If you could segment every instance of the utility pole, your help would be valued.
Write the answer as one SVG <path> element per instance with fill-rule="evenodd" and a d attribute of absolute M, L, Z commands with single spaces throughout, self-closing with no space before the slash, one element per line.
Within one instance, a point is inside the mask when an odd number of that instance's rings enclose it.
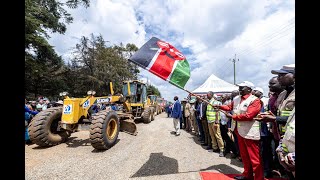
<path fill-rule="evenodd" d="M 234 86 L 236 83 L 236 78 L 235 65 L 236 60 L 240 61 L 238 60 L 240 59 L 236 59 L 236 55 L 235 53 L 235 58 L 233 59 L 232 60 L 234 67 L 233 65 L 234 69 Z"/>

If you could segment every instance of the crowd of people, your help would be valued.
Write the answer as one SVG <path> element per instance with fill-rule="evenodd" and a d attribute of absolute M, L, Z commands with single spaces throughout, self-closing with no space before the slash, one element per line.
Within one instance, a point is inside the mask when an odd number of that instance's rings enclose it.
<path fill-rule="evenodd" d="M 196 95 L 196 100 L 192 99 L 184 99 L 180 102 L 177 96 L 174 97 L 174 103 L 167 107 L 168 116 L 173 118 L 175 133 L 178 137 L 181 133 L 180 129 L 184 129 L 186 132 L 193 133 L 207 150 L 219 153 L 219 157 L 223 157 L 230 153 L 232 158 L 236 158 L 243 163 L 244 170 L 241 176 L 235 176 L 234 179 L 251 179 L 260 180 L 273 177 L 286 177 L 290 179 L 295 179 L 295 63 L 289 65 L 285 65 L 280 69 L 271 71 L 275 76 L 270 79 L 268 83 L 269 88 L 268 97 L 264 96 L 264 92 L 262 88 L 256 87 L 249 80 L 238 84 L 239 90 L 234 91 L 230 94 L 223 94 L 220 98 L 210 90 L 205 96 L 200 96 Z"/>
<path fill-rule="evenodd" d="M 173 97 L 174 103 L 167 105 L 166 110 L 168 117 L 172 117 L 176 136 L 180 135 L 182 129 L 197 136 L 200 143 L 207 150 L 211 152 L 217 152 L 220 157 L 225 157 L 228 153 L 233 158 L 237 159 L 243 163 L 244 170 L 240 176 L 235 176 L 234 179 L 252 179 L 259 180 L 276 176 L 281 177 L 295 178 L 295 64 L 285 65 L 280 69 L 271 71 L 275 76 L 270 79 L 268 83 L 269 90 L 267 98 L 262 88 L 256 87 L 249 81 L 244 81 L 238 84 L 239 89 L 231 92 L 223 94 L 219 97 L 214 92 L 210 91 L 204 96 L 199 96 L 192 94 L 188 97 L 197 96 L 194 100 L 185 98 L 180 102 L 178 96 Z M 33 116 L 44 110 L 52 106 L 63 105 L 62 100 L 51 104 L 48 98 L 41 97 L 36 101 L 29 101 L 25 100 L 25 140 L 27 144 L 31 143 L 28 134 L 28 125 Z M 117 110 L 115 106 L 111 109 Z"/>

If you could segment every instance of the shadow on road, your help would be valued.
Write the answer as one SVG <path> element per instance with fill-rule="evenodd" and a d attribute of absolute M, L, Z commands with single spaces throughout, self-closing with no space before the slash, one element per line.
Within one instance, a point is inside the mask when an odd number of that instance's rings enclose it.
<path fill-rule="evenodd" d="M 90 152 L 95 153 L 99 153 L 107 151 L 108 149 L 103 150 L 95 149 L 94 149 Z M 116 145 L 120 140 L 121 139 L 117 139 L 115 144 L 111 147 L 109 149 Z M 91 145 L 91 144 L 90 143 L 90 145 Z"/>
<path fill-rule="evenodd" d="M 200 171 L 215 170 L 216 170 L 224 174 L 240 174 L 242 173 L 237 170 L 225 164 L 217 164 L 219 165 L 214 165 L 204 169 L 200 169 Z"/>
<path fill-rule="evenodd" d="M 81 146 L 91 146 L 90 140 L 89 138 L 87 139 L 74 139 L 77 137 L 72 137 L 66 142 L 65 142 L 67 145 L 67 147 L 74 148 Z M 91 152 L 101 152 L 106 150 L 97 150 L 95 149 Z M 119 139 L 117 139 L 115 145 L 121 140 Z"/>
<path fill-rule="evenodd" d="M 91 145 L 89 139 L 76 139 L 76 137 L 70 137 L 67 142 L 64 143 L 67 144 L 67 147 L 76 148 L 74 147 L 85 146 L 89 146 Z"/>
<path fill-rule="evenodd" d="M 227 154 L 226 157 L 226 158 L 231 159 L 231 160 L 230 164 L 243 168 L 243 163 L 242 162 L 237 159 L 239 158 L 231 158 L 231 154 Z"/>
<path fill-rule="evenodd" d="M 230 159 L 231 159 L 231 164 L 239 167 L 243 168 L 243 163 L 236 158 L 234 159 L 235 158 L 231 158 L 231 154 L 229 152 L 225 157 L 225 158 Z M 206 146 L 201 145 L 200 141 L 198 139 L 200 138 L 194 135 L 191 137 L 188 138 L 192 138 L 196 144 L 200 145 L 203 149 L 207 151 L 206 149 L 208 147 Z"/>
<path fill-rule="evenodd" d="M 196 144 L 197 144 L 202 147 L 202 150 L 203 148 L 206 152 L 208 150 L 206 148 L 208 147 L 206 146 L 201 145 L 200 140 L 199 142 L 199 137 L 195 136 L 193 133 L 189 133 L 194 136 L 188 138 L 192 138 Z"/>
<path fill-rule="evenodd" d="M 45 149 L 49 148 L 51 147 L 47 147 L 35 146 L 37 147 L 33 147 L 32 149 L 36 150 L 40 149 L 38 150 Z"/>
<path fill-rule="evenodd" d="M 90 146 L 91 145 L 89 141 L 89 139 L 81 140 L 82 139 L 76 140 L 77 137 L 69 137 L 67 141 L 66 140 L 65 144 L 67 144 L 67 147 L 72 147 L 72 148 L 80 146 L 88 146 L 88 145 Z M 52 147 L 53 146 L 43 147 L 38 146 L 33 148 L 34 149 L 44 149 Z M 64 143 L 60 143 L 63 144 L 64 144 Z M 58 145 L 60 145 L 59 143 Z"/>
<path fill-rule="evenodd" d="M 164 156 L 163 155 L 162 151 L 161 153 L 151 153 L 149 159 L 135 174 L 130 177 L 132 178 L 137 177 L 141 177 L 159 175 L 174 174 L 178 173 L 178 162 L 176 159 Z"/>
<path fill-rule="evenodd" d="M 220 164 L 211 166 L 207 168 L 202 169 L 193 171 L 179 172 L 178 169 L 178 162 L 176 159 L 164 156 L 162 152 L 160 153 L 151 153 L 149 158 L 147 162 L 133 175 L 130 178 L 142 177 L 159 175 L 176 174 L 186 173 L 195 172 L 206 171 L 215 170 L 224 174 L 242 174 L 239 171 L 225 164 Z"/>

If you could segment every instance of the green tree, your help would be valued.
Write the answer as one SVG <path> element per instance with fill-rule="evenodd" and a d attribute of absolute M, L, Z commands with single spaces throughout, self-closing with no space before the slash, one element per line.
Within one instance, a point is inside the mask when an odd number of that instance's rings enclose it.
<path fill-rule="evenodd" d="M 66 24 L 72 23 L 73 18 L 64 8 L 65 6 L 71 8 L 77 8 L 79 4 L 89 8 L 89 0 L 67 0 L 64 4 L 57 0 L 25 0 L 25 52 L 26 56 L 35 57 L 30 54 L 35 53 L 36 57 L 42 54 L 51 54 L 51 56 L 54 56 L 54 51 L 52 47 L 47 40 L 49 37 L 48 32 L 64 34 L 66 30 Z M 37 59 L 41 59 L 39 56 Z"/>
<path fill-rule="evenodd" d="M 158 87 L 157 89 L 156 87 L 152 85 L 148 85 L 147 88 L 147 95 L 158 95 L 156 96 L 161 97 L 161 94 L 159 90 L 158 91 Z"/>
<path fill-rule="evenodd" d="M 107 47 L 103 38 L 101 35 L 96 36 L 91 33 L 90 38 L 86 37 L 82 37 L 80 41 L 76 46 L 74 52 L 74 57 L 72 61 L 72 66 L 68 66 L 73 69 L 72 70 L 73 75 L 70 76 L 74 77 L 77 76 L 77 80 L 73 80 L 74 85 L 72 89 L 74 89 L 74 94 L 80 94 L 91 89 L 96 91 L 98 95 L 107 95 L 107 92 L 109 92 L 109 82 L 113 82 L 113 87 L 115 92 L 122 92 L 122 81 L 131 79 L 135 79 L 134 74 L 130 70 L 132 69 L 126 58 L 126 53 L 135 49 L 129 49 L 129 50 L 121 45 L 119 46 L 116 45 L 111 47 Z M 130 46 L 134 47 L 133 45 Z"/>
<path fill-rule="evenodd" d="M 58 0 L 25 0 L 25 88 L 26 96 L 31 97 L 37 97 L 38 95 L 49 96 L 53 96 L 61 91 L 61 89 L 66 89 L 68 88 L 65 82 L 65 77 L 68 71 L 61 57 L 57 55 L 54 49 L 47 41 L 50 37 L 48 32 L 64 34 L 66 30 L 66 24 L 72 23 L 73 19 L 69 13 L 64 9 L 65 7 L 72 8 L 76 8 L 80 5 L 87 7 L 89 7 L 89 0 L 68 0 L 63 3 Z"/>

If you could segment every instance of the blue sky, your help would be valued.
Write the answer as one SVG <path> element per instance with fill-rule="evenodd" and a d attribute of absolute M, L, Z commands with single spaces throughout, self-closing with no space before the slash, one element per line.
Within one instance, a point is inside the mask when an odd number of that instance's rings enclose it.
<path fill-rule="evenodd" d="M 155 1 L 147 0 L 91 0 L 90 8 L 66 9 L 74 18 L 73 23 L 67 25 L 67 30 L 65 34 L 51 34 L 49 41 L 54 47 L 57 52 L 66 61 L 70 60 L 72 49 L 83 35 L 88 37 L 91 33 L 96 35 L 101 34 L 105 40 L 112 44 L 127 43 L 133 43 L 140 47 L 153 36 L 168 42 L 184 53 L 191 66 L 191 76 L 185 87 L 191 92 L 198 87 L 212 74 L 230 83 L 234 81 L 232 60 L 235 56 L 240 60 L 236 62 L 236 83 L 246 80 L 252 82 L 255 86 L 263 88 L 266 96 L 268 91 L 268 81 L 275 75 L 271 74 L 271 69 L 280 69 L 282 65 L 295 63 L 295 1 L 265 0 L 254 1 L 250 0 L 240 0 L 236 1 L 228 0 L 159 0 Z M 188 93 L 174 86 L 145 70 L 141 69 L 141 75 L 147 79 L 159 89 L 164 98 L 172 100 L 176 94 L 181 99 L 186 97 Z"/>

